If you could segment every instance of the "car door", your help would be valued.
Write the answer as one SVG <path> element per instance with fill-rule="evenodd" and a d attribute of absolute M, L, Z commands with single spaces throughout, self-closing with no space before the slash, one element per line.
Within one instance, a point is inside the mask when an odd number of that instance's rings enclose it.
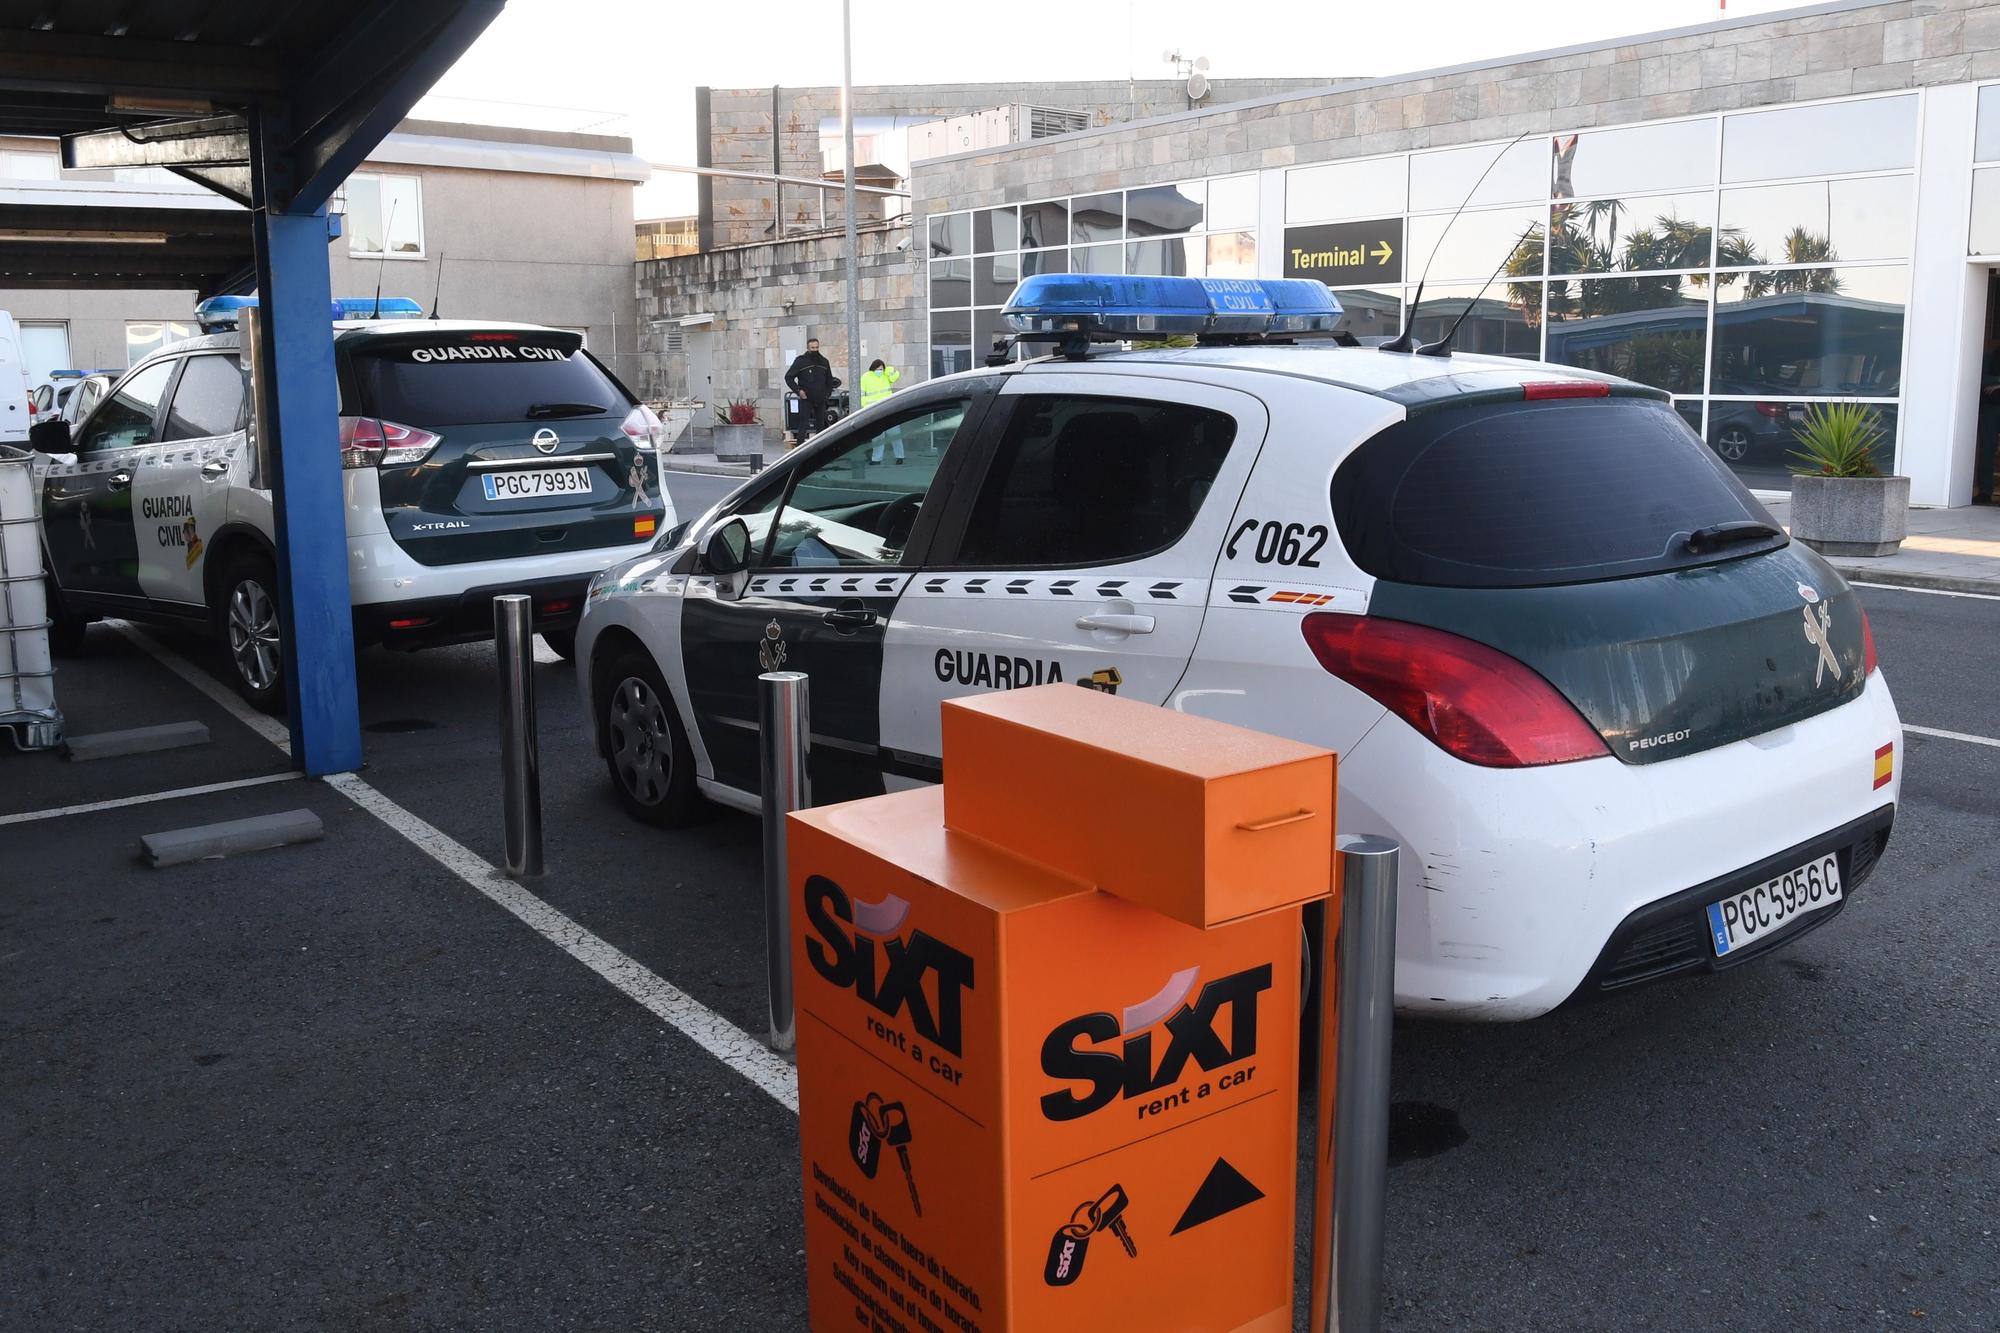
<path fill-rule="evenodd" d="M 681 643 L 690 703 L 716 781 L 747 793 L 760 791 L 757 677 L 766 670 L 801 670 L 810 676 L 811 777 L 815 804 L 882 792 L 880 688 L 885 628 L 935 525 L 935 507 L 949 492 L 953 441 L 972 430 L 992 393 L 991 384 L 964 384 L 913 393 L 897 410 L 839 431 L 798 461 L 779 484 L 751 496 L 728 517 L 743 520 L 752 534 L 752 566 L 742 573 L 720 577 L 698 568 L 688 581 L 682 608 Z"/>
<path fill-rule="evenodd" d="M 1194 650 L 1227 522 L 1267 431 L 1268 413 L 1257 397 L 1239 390 L 1133 374 L 1038 371 L 1014 376 L 997 399 L 994 423 L 952 511 L 945 514 L 930 558 L 899 601 L 887 635 L 883 702 L 884 744 L 901 755 L 909 776 L 936 776 L 941 701 L 966 694 L 1058 682 L 1076 684 L 1160 704 L 1168 704 Z"/>
<path fill-rule="evenodd" d="M 163 418 L 158 446 L 143 451 L 133 482 L 141 589 L 149 599 L 186 606 L 202 606 L 207 544 L 226 520 L 231 482 L 247 477 L 246 438 L 242 431 L 245 400 L 244 371 L 234 352 L 190 354 L 173 386 Z"/>
<path fill-rule="evenodd" d="M 50 464 L 44 477 L 43 502 L 45 533 L 58 583 L 65 592 L 97 598 L 137 600 L 142 594 L 133 486 L 139 464 L 155 440 L 161 407 L 178 365 L 176 358 L 164 358 L 145 365 L 124 378 L 87 421 L 74 442 L 75 462 Z"/>

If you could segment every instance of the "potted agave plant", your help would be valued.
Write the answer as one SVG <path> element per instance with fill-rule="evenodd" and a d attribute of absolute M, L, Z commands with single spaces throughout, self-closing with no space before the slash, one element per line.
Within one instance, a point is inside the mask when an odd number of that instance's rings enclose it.
<path fill-rule="evenodd" d="M 1877 410 L 1865 404 L 1832 403 L 1813 406 L 1796 432 L 1795 468 L 1791 481 L 1791 536 L 1822 554 L 1833 556 L 1887 556 L 1895 553 L 1906 535 L 1910 478 L 1880 473 L 1875 456 L 1885 437 Z"/>
<path fill-rule="evenodd" d="M 716 422 L 712 432 L 715 452 L 719 461 L 761 463 L 763 456 L 763 426 L 754 400 L 740 399 L 723 402 L 715 408 Z"/>

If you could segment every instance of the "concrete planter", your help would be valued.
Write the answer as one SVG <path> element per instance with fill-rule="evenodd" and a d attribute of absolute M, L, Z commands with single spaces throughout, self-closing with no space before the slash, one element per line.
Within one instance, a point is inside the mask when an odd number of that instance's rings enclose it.
<path fill-rule="evenodd" d="M 1824 555 L 1875 557 L 1895 554 L 1906 534 L 1911 479 L 1904 476 L 1849 478 L 1794 474 L 1791 483 L 1790 536 Z"/>
<path fill-rule="evenodd" d="M 713 448 L 719 462 L 761 462 L 763 457 L 764 426 L 760 423 L 742 424 L 717 424 L 712 429 Z"/>

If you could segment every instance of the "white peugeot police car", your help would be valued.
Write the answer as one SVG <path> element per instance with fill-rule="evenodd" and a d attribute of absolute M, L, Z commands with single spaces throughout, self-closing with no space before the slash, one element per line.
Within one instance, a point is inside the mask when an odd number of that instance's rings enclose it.
<path fill-rule="evenodd" d="M 528 325 L 424 319 L 413 301 L 336 301 L 333 325 L 351 594 L 357 642 L 413 648 L 492 635 L 491 597 L 511 591 L 533 596 L 535 626 L 557 652 L 568 653 L 589 578 L 613 562 L 648 550 L 674 513 L 657 480 L 660 422 L 565 330 Z M 235 687 L 254 704 L 274 712 L 285 706 L 271 494 L 259 470 L 236 331 L 204 335 L 167 347 L 133 366 L 73 432 L 59 420 L 37 428 L 36 447 L 52 455 L 37 467 L 57 649 L 74 651 L 90 619 L 115 616 L 207 627 L 225 650 Z M 230 325 L 250 298 L 230 297 L 203 303 L 203 326 Z"/>
<path fill-rule="evenodd" d="M 811 675 L 812 791 L 820 804 L 940 776 L 939 702 L 952 696 L 1061 680 L 1324 745 L 1340 753 L 1340 828 L 1400 839 L 1398 1005 L 1407 1010 L 1511 1020 L 1662 976 L 1731 966 L 1828 921 L 1877 864 L 1896 812 L 1900 724 L 1857 600 L 1833 568 L 1788 537 L 1654 389 L 1567 368 L 1520 361 L 1258 338 L 1254 331 L 1330 325 L 1338 310 L 1319 285 L 1073 276 L 1023 282 L 1007 315 L 1026 336 L 1065 336 L 1064 354 L 933 380 L 862 412 L 592 585 L 577 644 L 580 679 L 616 795 L 634 816 L 667 825 L 690 818 L 702 798 L 751 809 L 759 786 L 756 677 L 777 666 Z M 1207 331 L 1202 346 L 1090 354 L 1087 337 Z"/>

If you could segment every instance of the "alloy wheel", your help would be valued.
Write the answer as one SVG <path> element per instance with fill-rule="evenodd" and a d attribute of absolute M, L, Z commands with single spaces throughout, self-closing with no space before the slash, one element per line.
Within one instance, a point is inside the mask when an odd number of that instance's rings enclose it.
<path fill-rule="evenodd" d="M 646 680 L 628 676 L 612 691 L 608 715 L 608 735 L 615 769 L 627 793 L 643 805 L 656 805 L 665 798 L 671 774 L 671 739 L 660 696 Z"/>
<path fill-rule="evenodd" d="M 231 593 L 228 608 L 228 639 L 233 660 L 240 677 L 254 690 L 261 692 L 273 689 L 279 678 L 282 664 L 280 628 L 275 602 L 257 579 L 244 579 Z"/>
<path fill-rule="evenodd" d="M 1742 460 L 1748 454 L 1750 441 L 1748 433 L 1740 428 L 1731 428 L 1721 433 L 1717 440 L 1716 451 L 1723 459 L 1733 462 Z"/>

